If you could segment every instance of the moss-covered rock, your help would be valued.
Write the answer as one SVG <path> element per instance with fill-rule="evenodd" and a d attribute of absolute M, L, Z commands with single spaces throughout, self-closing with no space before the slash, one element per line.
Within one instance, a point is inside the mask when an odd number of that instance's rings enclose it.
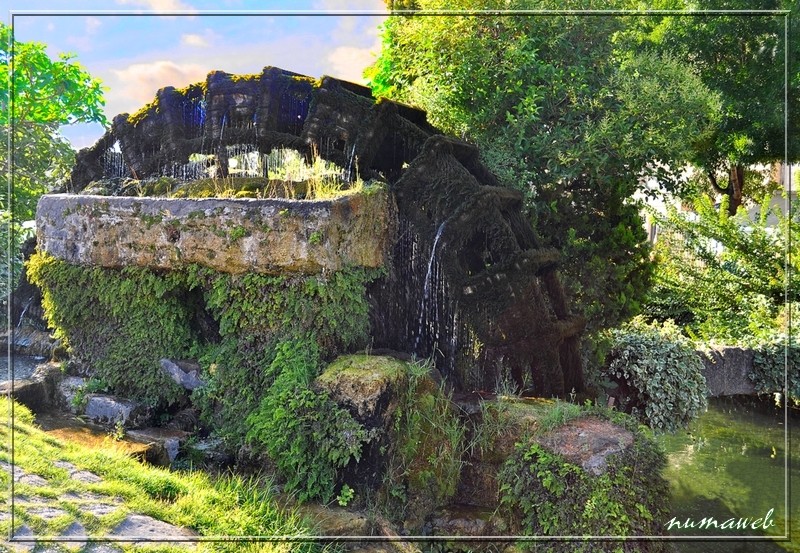
<path fill-rule="evenodd" d="M 349 355 L 340 357 L 333 361 L 315 381 L 315 385 L 320 389 L 328 392 L 334 401 L 347 408 L 363 423 L 376 427 L 385 426 L 384 422 L 393 412 L 399 391 L 406 387 L 409 371 L 407 363 L 391 357 L 366 355 Z"/>

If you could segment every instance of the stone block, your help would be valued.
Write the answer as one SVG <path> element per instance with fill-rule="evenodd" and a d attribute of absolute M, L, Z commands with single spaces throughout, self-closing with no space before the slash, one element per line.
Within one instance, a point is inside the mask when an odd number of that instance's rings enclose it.
<path fill-rule="evenodd" d="M 374 188 L 368 192 L 319 201 L 275 199 L 191 199 L 99 196 L 59 194 L 42 196 L 37 207 L 37 237 L 39 250 L 73 264 L 118 268 L 132 265 L 157 269 L 177 269 L 195 263 L 226 273 L 309 274 L 339 270 L 349 266 L 382 267 L 390 242 L 390 196 L 384 189 Z"/>
<path fill-rule="evenodd" d="M 95 423 L 105 425 L 114 425 L 119 422 L 126 428 L 136 428 L 144 426 L 148 423 L 150 416 L 148 409 L 142 404 L 126 399 L 119 398 L 109 395 L 92 393 L 86 395 L 86 404 L 82 413 L 90 420 Z"/>
<path fill-rule="evenodd" d="M 706 352 L 698 352 L 704 364 L 703 374 L 707 382 L 708 392 L 711 397 L 738 395 L 755 395 L 756 391 L 753 382 L 750 378 L 753 367 L 754 351 L 737 347 L 722 347 Z"/>

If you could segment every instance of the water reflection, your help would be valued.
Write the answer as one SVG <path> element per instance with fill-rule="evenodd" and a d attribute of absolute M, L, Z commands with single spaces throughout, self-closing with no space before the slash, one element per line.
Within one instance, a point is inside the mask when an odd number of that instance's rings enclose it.
<path fill-rule="evenodd" d="M 659 437 L 668 455 L 668 465 L 665 475 L 670 482 L 673 499 L 670 516 L 678 523 L 667 527 L 671 536 L 780 536 L 786 533 L 788 479 L 798 481 L 800 466 L 790 467 L 789 458 L 800 458 L 800 417 L 791 409 L 788 416 L 790 437 L 786 432 L 786 413 L 771 401 L 759 401 L 753 398 L 720 398 L 710 400 L 708 410 L 685 431 Z M 800 543 L 755 541 L 743 537 L 733 541 L 680 542 L 675 544 L 675 550 L 682 553 L 707 552 L 800 552 Z M 800 487 L 795 485 L 788 518 L 796 520 L 800 518 Z M 754 531 L 753 522 L 770 514 L 770 523 L 762 522 Z M 704 519 L 713 519 L 719 524 L 716 528 L 709 522 L 702 528 L 700 523 Z M 745 518 L 751 519 L 746 529 L 741 527 Z"/>
<path fill-rule="evenodd" d="M 33 373 L 36 367 L 47 360 L 43 357 L 19 355 L 14 355 L 12 359 L 7 356 L 0 356 L 0 381 L 11 379 L 11 374 L 9 371 L 9 362 L 13 360 L 11 364 L 13 368 L 13 375 L 15 379 L 22 379 L 29 378 Z"/>

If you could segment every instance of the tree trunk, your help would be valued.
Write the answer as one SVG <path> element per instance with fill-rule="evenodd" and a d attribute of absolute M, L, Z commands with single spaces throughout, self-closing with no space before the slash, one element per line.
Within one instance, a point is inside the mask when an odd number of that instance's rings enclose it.
<path fill-rule="evenodd" d="M 735 215 L 738 209 L 742 204 L 743 200 L 744 176 L 744 166 L 738 163 L 732 165 L 730 169 L 729 184 L 726 192 L 729 197 L 728 211 L 730 215 Z"/>
<path fill-rule="evenodd" d="M 728 195 L 728 214 L 735 215 L 739 207 L 743 202 L 744 175 L 745 171 L 744 165 L 738 163 L 734 163 L 730 165 L 728 183 L 727 187 L 723 188 L 719 185 L 713 170 L 709 170 L 707 174 L 714 190 L 718 193 Z"/>

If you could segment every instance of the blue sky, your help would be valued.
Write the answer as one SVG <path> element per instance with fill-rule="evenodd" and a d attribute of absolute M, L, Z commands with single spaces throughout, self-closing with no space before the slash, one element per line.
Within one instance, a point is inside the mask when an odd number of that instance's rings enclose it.
<path fill-rule="evenodd" d="M 74 53 L 77 59 L 92 75 L 101 79 L 106 87 L 106 115 L 110 119 L 118 113 L 132 112 L 153 99 L 158 88 L 169 85 L 179 87 L 202 80 L 212 69 L 234 73 L 258 73 L 268 64 L 312 76 L 331 75 L 348 80 L 361 81 L 363 69 L 373 61 L 380 48 L 379 25 L 384 20 L 385 6 L 382 0 L 106 0 L 4 0 L 4 22 L 13 23 L 16 41 L 45 43 L 51 56 L 64 52 Z M 63 130 L 76 149 L 92 145 L 104 133 L 100 125 L 73 125 Z M 275 12 L 308 11 L 317 15 L 288 15 Z M 377 15 L 353 15 L 370 11 Z"/>

